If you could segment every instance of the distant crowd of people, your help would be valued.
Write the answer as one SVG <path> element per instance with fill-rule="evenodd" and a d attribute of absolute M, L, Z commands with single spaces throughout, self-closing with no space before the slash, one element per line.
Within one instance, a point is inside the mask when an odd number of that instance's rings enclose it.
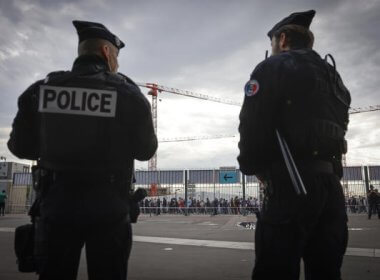
<path fill-rule="evenodd" d="M 350 196 L 346 201 L 346 206 L 347 212 L 352 213 L 368 213 L 368 218 L 370 219 L 372 215 L 377 213 L 377 214 L 380 219 L 380 195 L 378 191 L 378 189 L 375 189 L 371 184 L 367 197 L 363 196 Z"/>
<path fill-rule="evenodd" d="M 250 197 L 245 200 L 236 196 L 233 198 L 227 199 L 223 198 L 219 199 L 218 198 L 210 199 L 208 197 L 205 199 L 201 199 L 189 198 L 186 206 L 185 198 L 179 197 L 180 198 L 172 197 L 149 197 L 140 202 L 141 213 L 154 215 L 167 214 L 207 214 L 211 215 L 224 214 L 236 215 L 241 213 L 243 215 L 257 213 L 260 208 L 260 202 L 258 198 L 254 197 Z M 367 213 L 369 216 L 376 213 L 380 214 L 380 195 L 377 189 L 372 186 L 367 196 L 349 196 L 346 200 L 346 206 L 347 212 L 356 214 Z"/>
<path fill-rule="evenodd" d="M 208 214 L 212 215 L 223 214 L 231 214 L 231 215 L 256 213 L 260 207 L 259 199 L 251 197 L 245 200 L 236 196 L 234 198 L 228 199 L 220 198 L 222 199 L 215 198 L 211 201 L 207 196 L 206 200 L 202 199 L 189 198 L 186 206 L 186 202 L 182 197 L 176 198 L 175 197 L 169 198 L 164 197 L 162 198 L 147 198 L 140 202 L 141 212 L 145 214 L 149 214 L 160 215 L 161 213 L 178 214 Z"/>
<path fill-rule="evenodd" d="M 346 202 L 346 206 L 347 212 L 352 213 L 367 213 L 368 205 L 367 198 L 364 196 L 351 196 L 347 198 Z"/>

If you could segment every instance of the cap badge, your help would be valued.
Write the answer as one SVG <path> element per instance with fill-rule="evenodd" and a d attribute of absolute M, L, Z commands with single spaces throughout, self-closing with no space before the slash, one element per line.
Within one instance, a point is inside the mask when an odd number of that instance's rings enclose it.
<path fill-rule="evenodd" d="M 117 47 L 120 47 L 121 43 L 119 38 L 116 36 L 115 37 L 115 43 Z"/>

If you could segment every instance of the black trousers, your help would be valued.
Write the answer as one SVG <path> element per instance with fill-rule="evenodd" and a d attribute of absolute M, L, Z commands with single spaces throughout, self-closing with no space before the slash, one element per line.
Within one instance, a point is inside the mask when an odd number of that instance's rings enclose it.
<path fill-rule="evenodd" d="M 40 269 L 40 280 L 76 280 L 82 248 L 85 246 L 88 276 L 88 280 L 123 280 L 127 279 L 127 264 L 131 248 L 132 240 L 132 234 L 130 222 L 125 219 L 118 223 L 88 226 L 90 225 L 65 225 L 42 222 L 41 225 L 45 234 L 43 238 L 45 254 L 43 257 Z"/>
<path fill-rule="evenodd" d="M 0 203 L 0 215 L 3 215 L 4 217 L 5 213 L 5 203 Z"/>
<path fill-rule="evenodd" d="M 305 172 L 300 172 L 308 193 L 306 196 L 297 196 L 290 181 L 289 176 L 285 169 L 281 171 L 271 172 L 271 178 L 268 182 L 262 211 L 256 227 L 255 238 L 255 252 L 256 256 L 252 279 L 258 280 L 263 279 L 299 279 L 301 258 L 304 262 L 305 280 L 320 280 L 341 279 L 340 270 L 347 244 L 348 235 L 344 196 L 339 179 L 334 174 L 309 174 Z"/>
<path fill-rule="evenodd" d="M 132 241 L 132 232 L 128 214 L 129 207 L 126 198 L 126 183 L 115 181 L 111 183 L 100 182 L 95 178 L 85 178 L 58 176 L 54 181 L 53 179 L 43 192 L 41 206 L 41 218 L 36 225 L 36 233 L 37 255 L 41 256 L 40 280 L 76 280 L 82 248 L 85 247 L 87 263 L 88 280 L 127 280 L 127 264 L 130 253 Z"/>

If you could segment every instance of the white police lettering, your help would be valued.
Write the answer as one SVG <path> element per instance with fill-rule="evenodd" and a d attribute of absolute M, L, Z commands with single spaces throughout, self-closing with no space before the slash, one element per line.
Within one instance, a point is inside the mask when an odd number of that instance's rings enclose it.
<path fill-rule="evenodd" d="M 39 95 L 39 112 L 50 113 L 75 114 L 84 115 L 106 117 L 114 117 L 116 109 L 117 93 L 116 91 L 83 88 L 61 87 L 41 85 Z"/>

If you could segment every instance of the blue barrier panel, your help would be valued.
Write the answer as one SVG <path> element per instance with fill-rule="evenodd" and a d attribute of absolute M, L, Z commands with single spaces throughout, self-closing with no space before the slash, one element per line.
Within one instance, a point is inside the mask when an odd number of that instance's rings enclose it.
<path fill-rule="evenodd" d="M 222 184 L 226 184 L 237 183 L 237 171 L 235 170 L 221 170 L 217 173 L 219 173 L 219 183 Z"/>
<path fill-rule="evenodd" d="M 370 180 L 380 180 L 380 166 L 371 166 L 367 167 L 369 168 L 369 176 Z"/>
<path fill-rule="evenodd" d="M 215 174 L 214 170 L 190 170 L 189 173 L 189 182 L 195 184 L 210 184 L 214 183 L 214 174 Z"/>
<path fill-rule="evenodd" d="M 32 174 L 30 173 L 14 173 L 13 178 L 13 185 L 15 186 L 19 186 L 32 185 L 33 183 L 32 178 Z"/>
<path fill-rule="evenodd" d="M 358 181 L 363 180 L 362 171 L 362 167 L 360 166 L 355 167 L 355 166 L 353 167 L 344 167 L 343 170 L 343 180 L 346 181 Z"/>

